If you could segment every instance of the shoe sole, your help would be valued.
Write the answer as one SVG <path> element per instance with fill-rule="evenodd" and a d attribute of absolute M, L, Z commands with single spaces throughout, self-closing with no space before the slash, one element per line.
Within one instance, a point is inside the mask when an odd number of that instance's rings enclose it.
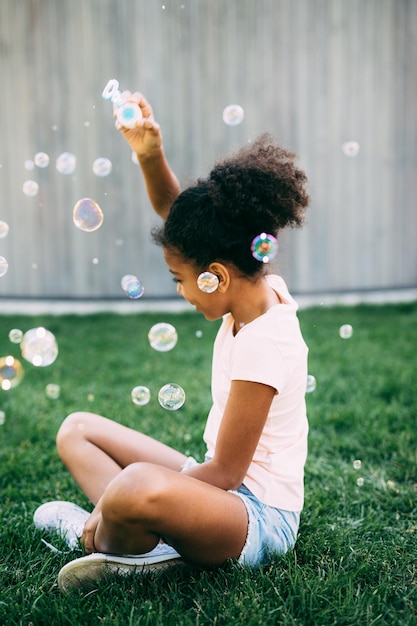
<path fill-rule="evenodd" d="M 165 570 L 175 565 L 183 564 L 185 562 L 179 557 L 175 556 L 162 558 L 157 556 L 153 557 L 135 558 L 101 554 L 93 554 L 72 561 L 66 564 L 60 571 L 58 577 L 58 586 L 63 593 L 67 593 L 72 589 L 77 588 L 91 591 L 97 587 L 97 582 L 108 575 L 127 575 L 131 573 L 141 574 Z"/>

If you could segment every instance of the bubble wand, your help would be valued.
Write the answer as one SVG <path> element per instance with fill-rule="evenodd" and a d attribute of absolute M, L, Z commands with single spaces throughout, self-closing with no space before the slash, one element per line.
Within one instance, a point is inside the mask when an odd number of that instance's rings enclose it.
<path fill-rule="evenodd" d="M 142 113 L 140 108 L 136 103 L 130 102 L 125 102 L 119 88 L 119 82 L 115 79 L 109 80 L 102 93 L 102 97 L 106 100 L 110 100 L 113 104 L 115 108 L 116 116 L 117 121 L 124 127 L 129 128 L 134 128 L 136 124 L 142 117 Z"/>

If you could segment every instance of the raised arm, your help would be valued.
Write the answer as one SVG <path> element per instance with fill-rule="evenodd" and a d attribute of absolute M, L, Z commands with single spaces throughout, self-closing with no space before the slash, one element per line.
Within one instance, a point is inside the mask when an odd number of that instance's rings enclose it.
<path fill-rule="evenodd" d="M 162 135 L 159 124 L 154 119 L 152 108 L 143 95 L 137 92 L 133 94 L 124 91 L 122 95 L 125 101 L 138 103 L 143 116 L 134 128 L 125 128 L 116 120 L 116 127 L 122 134 L 137 157 L 143 175 L 148 196 L 155 211 L 163 220 L 167 218 L 171 205 L 181 191 L 177 177 L 171 169 L 165 155 L 162 140 Z"/>

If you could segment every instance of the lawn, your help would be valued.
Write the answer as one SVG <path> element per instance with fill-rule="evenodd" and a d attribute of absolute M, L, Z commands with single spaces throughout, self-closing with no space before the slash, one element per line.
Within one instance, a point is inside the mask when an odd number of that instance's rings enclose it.
<path fill-rule="evenodd" d="M 75 591 L 63 597 L 55 583 L 59 569 L 73 556 L 51 552 L 41 541 L 42 535 L 32 525 L 32 513 L 40 503 L 53 499 L 70 499 L 85 507 L 90 506 L 59 461 L 54 444 L 55 433 L 66 414 L 79 409 L 92 410 L 157 437 L 201 459 L 203 454 L 202 433 L 210 402 L 211 347 L 218 326 L 193 313 L 165 314 L 62 316 L 0 316 L 0 357 L 10 354 L 21 360 L 25 373 L 22 383 L 8 391 L 0 391 L 0 409 L 6 415 L 0 429 L 0 625 L 201 625 L 205 624 L 250 626 L 271 625 L 417 625 L 417 379 L 416 375 L 417 303 L 384 306 L 320 307 L 301 310 L 299 316 L 304 335 L 310 349 L 309 372 L 316 378 L 316 389 L 306 395 L 310 425 L 309 454 L 306 470 L 306 500 L 296 549 L 260 571 L 243 570 L 231 563 L 215 573 L 180 567 L 163 574 L 102 581 L 94 592 Z M 25 330 L 42 325 L 56 336 L 60 356 L 49 367 L 35 367 L 21 358 L 19 345 L 9 342 L 8 333 L 13 327 Z M 177 346 L 167 353 L 157 352 L 148 345 L 148 328 L 162 320 L 175 325 L 179 338 Z M 186 403 L 177 411 L 167 411 L 158 404 L 157 391 L 167 382 L 178 382 L 186 392 Z M 129 394 L 135 385 L 146 385 L 151 391 L 151 401 L 145 406 L 134 405 Z M 60 398 L 47 398 L 44 387 L 51 383 L 60 385 Z M 339 337 L 339 326 L 351 323 L 354 332 L 348 340 Z M 62 549 L 58 538 L 45 537 Z"/>

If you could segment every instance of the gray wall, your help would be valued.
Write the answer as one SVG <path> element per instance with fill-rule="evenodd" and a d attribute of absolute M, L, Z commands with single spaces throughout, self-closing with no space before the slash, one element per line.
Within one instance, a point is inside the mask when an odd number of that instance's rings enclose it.
<path fill-rule="evenodd" d="M 109 78 L 117 78 L 122 88 L 142 90 L 153 104 L 157 120 L 161 123 L 168 157 L 183 184 L 206 172 L 215 159 L 267 130 L 283 144 L 296 151 L 309 176 L 312 202 L 305 228 L 281 234 L 279 267 L 294 293 L 417 286 L 417 185 L 416 181 L 417 1 L 405 0 L 0 0 L 0 219 L 9 223 L 9 236 L 0 240 L 0 254 L 10 262 L 7 274 L 0 278 L 0 297 L 124 298 L 119 279 L 126 273 L 138 273 L 145 286 L 145 297 L 171 295 L 176 292 L 163 263 L 161 251 L 150 242 L 149 229 L 156 222 L 128 147 L 113 127 L 111 105 L 100 97 Z M 104 211 L 104 224 L 97 232 L 86 233 L 74 228 L 71 211 L 78 198 L 94 197 Z M 55 158 L 64 151 L 74 152 L 78 161 L 74 176 L 64 176 L 55 169 Z M 242 125 L 227 127 L 221 119 L 224 106 L 238 102 L 246 112 Z M 105 155 L 114 164 L 110 177 L 98 178 L 90 169 L 94 159 Z M 48 168 L 27 171 L 23 164 L 41 150 L 52 159 Z M 30 177 L 39 183 L 39 195 L 30 199 L 22 193 L 22 183 Z M 341 145 L 352 139 L 361 145 L 357 157 L 345 157 Z"/>

